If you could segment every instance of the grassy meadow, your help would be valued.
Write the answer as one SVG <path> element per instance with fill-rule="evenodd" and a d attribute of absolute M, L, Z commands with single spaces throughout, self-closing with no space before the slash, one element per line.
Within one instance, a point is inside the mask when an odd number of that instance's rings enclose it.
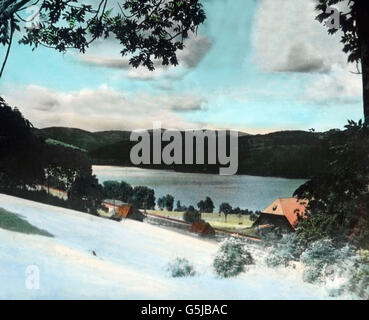
<path fill-rule="evenodd" d="M 223 213 L 222 214 L 216 213 L 201 213 L 202 219 L 209 223 L 213 228 L 215 228 L 227 231 L 240 233 L 245 235 L 252 233 L 253 229 L 249 227 L 254 223 L 250 220 L 248 215 L 243 215 L 239 217 L 237 214 L 229 214 L 227 217 L 227 221 L 225 221 L 225 217 Z M 156 214 L 162 216 L 181 220 L 184 212 L 176 212 L 156 210 L 147 210 L 148 213 Z"/>

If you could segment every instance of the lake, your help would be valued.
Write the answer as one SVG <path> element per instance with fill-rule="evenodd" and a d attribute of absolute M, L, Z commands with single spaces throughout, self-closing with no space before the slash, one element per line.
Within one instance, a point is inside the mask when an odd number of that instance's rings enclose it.
<path fill-rule="evenodd" d="M 234 207 L 253 210 L 263 210 L 276 198 L 290 197 L 297 188 L 307 180 L 297 179 L 290 179 L 270 177 L 262 177 L 242 175 L 224 176 L 213 174 L 183 173 L 165 170 L 157 170 L 128 167 L 98 166 L 93 166 L 93 172 L 98 178 L 100 183 L 109 180 L 125 181 L 133 186 L 147 186 L 155 190 L 156 199 L 169 193 L 175 197 L 175 201 L 180 200 L 183 205 L 196 205 L 200 200 L 204 200 L 206 196 L 210 196 L 213 201 L 216 208 L 223 202 L 228 202 Z"/>

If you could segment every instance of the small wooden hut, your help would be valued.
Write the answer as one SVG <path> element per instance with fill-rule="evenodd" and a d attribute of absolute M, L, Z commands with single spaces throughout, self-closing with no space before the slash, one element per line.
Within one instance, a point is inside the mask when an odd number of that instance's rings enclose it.
<path fill-rule="evenodd" d="M 215 231 L 214 230 L 209 223 L 208 223 L 204 221 L 196 221 L 190 226 L 189 231 L 195 233 L 197 233 L 204 236 L 211 236 L 215 235 Z"/>

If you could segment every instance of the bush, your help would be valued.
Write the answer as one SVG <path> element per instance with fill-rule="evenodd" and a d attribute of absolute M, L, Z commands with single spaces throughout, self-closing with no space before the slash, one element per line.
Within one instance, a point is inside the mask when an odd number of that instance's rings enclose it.
<path fill-rule="evenodd" d="M 354 272 L 352 277 L 349 282 L 348 286 L 350 291 L 356 293 L 359 297 L 364 299 L 369 300 L 369 250 L 359 250 L 359 255 L 356 260 L 355 267 L 353 268 Z"/>
<path fill-rule="evenodd" d="M 330 215 L 323 213 L 321 214 L 316 214 L 309 217 L 309 219 L 304 219 L 299 222 L 297 233 L 300 242 L 306 245 L 308 245 L 319 240 L 326 238 L 334 238 L 338 240 L 342 240 L 345 235 L 345 230 L 339 227 L 340 223 L 336 215 Z"/>
<path fill-rule="evenodd" d="M 246 249 L 245 251 L 244 245 L 232 238 L 223 242 L 213 263 L 214 268 L 217 274 L 222 277 L 226 278 L 236 276 L 244 271 L 246 266 L 255 263 L 250 253 Z"/>
<path fill-rule="evenodd" d="M 306 265 L 307 267 L 304 272 L 303 276 L 305 282 L 314 283 L 324 282 L 327 276 L 334 276 L 341 275 L 344 271 L 348 269 L 346 265 L 354 256 L 355 252 L 351 247 L 347 246 L 340 248 L 335 247 L 330 239 L 326 239 L 314 242 L 305 250 L 301 256 L 300 261 Z"/>
<path fill-rule="evenodd" d="M 167 269 L 169 273 L 170 271 L 171 277 L 191 277 L 195 275 L 196 273 L 193 266 L 190 263 L 186 258 L 176 258 L 173 262 L 168 264 L 168 268 Z"/>
<path fill-rule="evenodd" d="M 193 223 L 201 220 L 201 214 L 191 206 L 190 206 L 188 210 L 183 214 L 183 220 L 188 223 L 192 224 Z"/>
<path fill-rule="evenodd" d="M 280 240 L 277 245 L 274 245 L 274 247 L 267 257 L 266 256 L 265 262 L 269 267 L 286 266 L 288 265 L 290 261 L 299 260 L 300 255 L 303 251 L 303 247 L 300 244 L 295 234 L 285 234 Z"/>
<path fill-rule="evenodd" d="M 254 222 L 258 219 L 259 215 L 258 213 L 251 213 L 249 217 L 250 221 L 253 222 Z"/>

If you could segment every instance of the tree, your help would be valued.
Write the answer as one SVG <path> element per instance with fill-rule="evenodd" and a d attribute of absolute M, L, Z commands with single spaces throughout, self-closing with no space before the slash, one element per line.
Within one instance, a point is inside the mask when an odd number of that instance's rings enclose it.
<path fill-rule="evenodd" d="M 18 109 L 12 108 L 0 97 L 0 182 L 3 187 L 11 188 L 18 187 L 24 187 L 28 185 L 32 186 L 38 183 L 42 183 L 44 179 L 44 175 L 43 164 L 40 160 L 40 155 L 43 151 L 42 141 L 35 137 L 32 130 L 33 126 L 28 120 L 26 120 Z"/>
<path fill-rule="evenodd" d="M 168 194 L 167 196 L 166 194 L 165 201 L 165 206 L 168 212 L 169 211 L 173 211 L 174 203 L 174 197 L 172 195 Z"/>
<path fill-rule="evenodd" d="M 87 175 L 81 175 L 76 178 L 69 193 L 69 197 L 71 202 L 74 209 L 86 211 L 89 213 L 97 215 L 97 209 L 100 208 L 104 193 L 103 192 L 103 188 L 98 182 L 98 180 L 95 175 L 92 175 L 92 171 Z"/>
<path fill-rule="evenodd" d="M 124 202 L 128 202 L 127 203 L 131 202 L 131 199 L 133 194 L 133 190 L 132 186 L 124 181 L 121 181 L 119 185 L 119 193 L 120 191 L 119 197 L 118 199 Z"/>
<path fill-rule="evenodd" d="M 202 200 L 197 203 L 197 207 L 198 207 L 200 212 L 205 212 L 205 202 Z"/>
<path fill-rule="evenodd" d="M 225 213 L 230 214 L 232 211 L 232 206 L 228 203 L 222 203 L 219 208 L 219 212 L 221 213 Z"/>
<path fill-rule="evenodd" d="M 210 197 L 206 197 L 205 202 L 205 213 L 213 213 L 215 207 L 211 198 Z"/>
<path fill-rule="evenodd" d="M 160 197 L 157 202 L 157 204 L 160 210 L 163 210 L 165 207 L 165 197 Z"/>
<path fill-rule="evenodd" d="M 45 169 L 45 180 L 46 186 L 68 191 L 78 175 L 86 175 L 90 174 L 92 163 L 85 153 L 78 150 L 75 150 L 56 145 L 51 145 L 44 143 L 43 146 L 43 153 L 38 156 L 42 159 L 43 166 Z"/>
<path fill-rule="evenodd" d="M 165 207 L 167 211 L 173 211 L 174 203 L 174 197 L 168 194 L 169 195 L 164 196 L 160 198 L 159 198 L 157 203 L 160 210 L 163 210 Z M 178 207 L 178 202 L 177 205 Z"/>
<path fill-rule="evenodd" d="M 225 217 L 225 222 L 227 222 L 227 218 L 228 214 L 230 214 L 232 211 L 232 206 L 228 203 L 222 203 L 219 208 L 219 213 L 223 213 Z"/>
<path fill-rule="evenodd" d="M 295 195 L 302 199 L 309 199 L 308 210 L 309 219 L 302 220 L 299 224 L 298 235 L 306 242 L 318 240 L 325 236 L 337 240 L 351 240 L 361 245 L 369 245 L 369 214 L 367 209 L 369 205 L 369 192 L 368 188 L 369 182 L 369 156 L 368 152 L 369 138 L 369 129 L 361 121 L 357 123 L 351 121 L 344 131 L 333 131 L 328 133 L 325 139 L 326 147 L 329 151 L 329 164 L 325 172 L 312 178 L 295 191 Z"/>
<path fill-rule="evenodd" d="M 125 202 L 130 202 L 133 193 L 133 189 L 131 185 L 123 181 L 120 182 L 116 181 L 106 181 L 103 183 L 104 195 L 106 198 L 119 200 Z"/>
<path fill-rule="evenodd" d="M 213 202 L 210 197 L 206 197 L 205 201 L 201 200 L 197 205 L 200 211 L 200 212 L 209 213 L 213 213 L 215 207 L 213 203 Z"/>
<path fill-rule="evenodd" d="M 178 212 L 185 212 L 188 208 L 184 205 L 182 205 L 180 200 L 178 200 L 176 204 L 176 208 L 175 211 Z"/>
<path fill-rule="evenodd" d="M 191 205 L 190 205 L 183 215 L 183 220 L 186 222 L 191 224 L 196 222 L 201 221 L 201 214 Z"/>
<path fill-rule="evenodd" d="M 7 61 L 13 40 L 17 31 L 22 37 L 18 43 L 31 46 L 33 50 L 40 46 L 51 48 L 63 53 L 70 49 L 77 49 L 83 54 L 96 39 L 106 39 L 110 37 L 115 37 L 122 47 L 121 54 L 130 56 L 130 63 L 134 68 L 143 65 L 150 70 L 154 70 L 154 61 L 159 60 L 164 65 L 178 65 L 176 52 L 184 48 L 184 40 L 197 31 L 198 26 L 204 22 L 205 14 L 199 0 L 125 0 L 122 4 L 107 0 L 99 0 L 96 5 L 87 5 L 79 0 L 42 0 L 34 2 L 33 0 L 0 0 L 0 44 L 7 47 L 6 55 L 0 73 L 0 79 Z M 38 11 L 32 21 L 23 12 L 34 5 L 38 6 Z"/>
<path fill-rule="evenodd" d="M 135 207 L 146 209 L 155 209 L 155 194 L 154 190 L 149 188 L 145 186 L 138 186 L 133 189 L 133 192 L 131 202 Z"/>
<path fill-rule="evenodd" d="M 348 62 L 360 64 L 361 62 L 361 69 L 363 85 L 364 113 L 365 124 L 369 125 L 369 2 L 366 0 L 350 0 L 348 3 L 348 11 L 341 14 L 339 28 L 331 26 L 328 33 L 333 34 L 340 30 L 343 32 L 341 41 L 344 45 L 343 51 L 349 54 L 348 58 Z M 321 22 L 330 22 L 332 12 L 328 9 L 333 5 L 348 2 L 345 0 L 319 0 L 319 4 L 315 7 L 320 13 L 316 18 Z"/>
<path fill-rule="evenodd" d="M 120 195 L 120 189 L 119 182 L 117 181 L 105 181 L 103 184 L 104 197 L 108 198 L 109 199 L 118 199 Z"/>
<path fill-rule="evenodd" d="M 234 208 L 233 208 L 231 212 L 233 214 L 243 214 L 243 211 L 238 207 Z M 249 211 L 247 209 L 244 211 Z"/>

